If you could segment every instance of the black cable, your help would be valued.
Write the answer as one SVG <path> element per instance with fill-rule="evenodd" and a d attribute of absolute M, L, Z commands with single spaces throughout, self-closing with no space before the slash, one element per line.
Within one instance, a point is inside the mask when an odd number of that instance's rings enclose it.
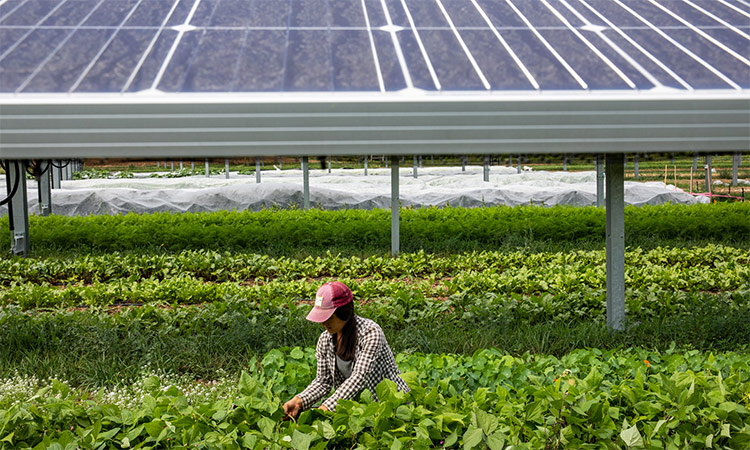
<path fill-rule="evenodd" d="M 16 176 L 14 185 L 12 189 L 8 186 L 7 182 L 9 178 L 9 172 L 10 171 L 6 170 L 6 189 L 9 195 L 4 199 L 0 201 L 0 206 L 7 204 L 17 192 L 20 181 L 18 177 L 23 175 L 18 173 L 18 161 L 14 161 L 15 169 Z M 12 221 L 12 212 L 9 205 L 9 211 L 11 223 L 11 230 L 13 230 Z"/>
<path fill-rule="evenodd" d="M 59 166 L 50 160 L 50 165 L 51 163 L 53 167 L 60 169 L 62 169 L 66 167 L 70 164 L 72 160 L 68 160 L 63 164 Z"/>

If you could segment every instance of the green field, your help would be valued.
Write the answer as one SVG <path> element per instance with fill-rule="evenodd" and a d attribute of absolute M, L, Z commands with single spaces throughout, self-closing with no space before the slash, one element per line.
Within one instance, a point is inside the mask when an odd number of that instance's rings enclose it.
<path fill-rule="evenodd" d="M 388 211 L 275 211 L 108 217 L 31 217 L 32 257 L 0 260 L 0 449 L 93 448 L 306 449 L 310 448 L 621 449 L 750 448 L 750 211 L 746 202 L 707 205 L 626 208 L 626 322 L 624 330 L 612 333 L 606 326 L 606 286 L 603 211 L 596 208 L 435 208 L 402 211 L 402 255 L 390 257 Z M 379 403 L 366 391 L 353 402 L 341 402 L 335 413 L 305 412 L 297 422 L 281 422 L 281 404 L 308 384 L 314 373 L 314 345 L 321 328 L 303 319 L 319 284 L 336 278 L 353 286 L 358 313 L 381 324 L 412 392 L 403 395 L 384 382 L 378 388 Z M 7 233 L 0 233 L 0 245 L 7 246 Z"/>

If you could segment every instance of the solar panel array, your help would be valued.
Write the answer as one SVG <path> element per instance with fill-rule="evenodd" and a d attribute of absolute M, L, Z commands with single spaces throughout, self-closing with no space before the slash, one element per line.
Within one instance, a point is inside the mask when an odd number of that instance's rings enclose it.
<path fill-rule="evenodd" d="M 750 88 L 750 2 L 741 0 L 0 0 L 0 93 L 60 93 L 165 91 L 170 92 L 398 91 L 406 88 L 433 91 L 648 90 L 653 88 L 742 90 Z"/>

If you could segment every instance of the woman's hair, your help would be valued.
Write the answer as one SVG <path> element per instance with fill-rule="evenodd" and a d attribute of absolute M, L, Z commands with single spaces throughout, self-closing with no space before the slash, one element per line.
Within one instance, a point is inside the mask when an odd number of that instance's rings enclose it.
<path fill-rule="evenodd" d="M 357 332 L 356 321 L 354 317 L 354 302 L 350 302 L 337 308 L 334 313 L 338 318 L 346 322 L 346 323 L 341 332 L 341 345 L 336 345 L 336 352 L 341 359 L 348 361 L 354 358 L 356 347 L 356 338 Z"/>

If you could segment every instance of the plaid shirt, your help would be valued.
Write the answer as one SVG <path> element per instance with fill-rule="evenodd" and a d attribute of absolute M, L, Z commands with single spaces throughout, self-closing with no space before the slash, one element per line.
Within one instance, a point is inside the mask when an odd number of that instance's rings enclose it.
<path fill-rule="evenodd" d="M 406 392 L 410 390 L 406 384 L 400 377 L 400 372 L 396 364 L 394 356 L 379 325 L 373 321 L 355 315 L 357 330 L 357 337 L 356 349 L 352 364 L 352 372 L 350 378 L 345 378 L 336 367 L 336 352 L 334 344 L 334 336 L 325 331 L 321 333 L 316 347 L 317 369 L 316 377 L 306 389 L 298 395 L 302 402 L 302 409 L 309 409 L 319 400 L 330 393 L 333 387 L 334 393 L 327 399 L 322 404 L 333 412 L 339 399 L 352 399 L 365 388 L 369 389 L 377 402 L 377 397 L 375 391 L 376 387 L 385 377 L 395 382 L 400 391 Z"/>

